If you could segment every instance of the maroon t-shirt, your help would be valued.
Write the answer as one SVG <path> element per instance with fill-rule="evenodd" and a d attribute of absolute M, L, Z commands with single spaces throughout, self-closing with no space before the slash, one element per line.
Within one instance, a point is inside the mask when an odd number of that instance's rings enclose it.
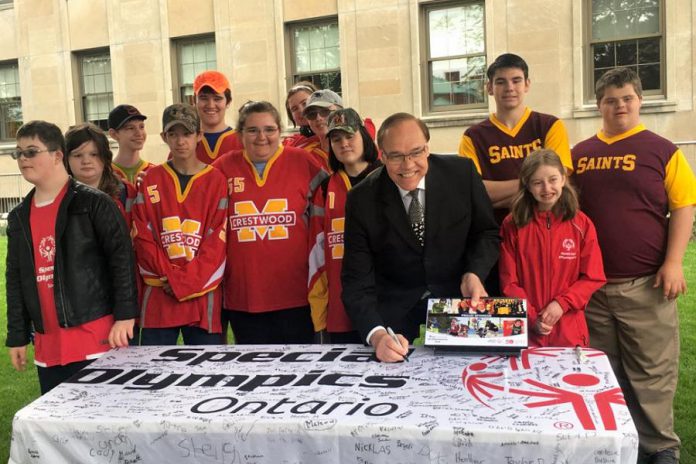
<path fill-rule="evenodd" d="M 572 151 L 575 173 L 574 180 L 579 190 L 582 210 L 589 216 L 595 225 L 604 260 L 605 271 L 607 278 L 622 278 L 643 276 L 655 274 L 665 259 L 668 227 L 668 196 L 665 188 L 666 166 L 678 148 L 673 143 L 639 126 L 631 131 L 609 139 L 600 133 L 576 145 Z"/>

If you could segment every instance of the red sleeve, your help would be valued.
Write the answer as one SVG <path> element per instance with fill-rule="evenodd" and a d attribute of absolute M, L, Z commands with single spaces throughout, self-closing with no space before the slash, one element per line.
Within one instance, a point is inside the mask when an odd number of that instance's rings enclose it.
<path fill-rule="evenodd" d="M 324 242 L 325 238 L 324 225 L 324 209 L 325 203 L 322 189 L 320 185 L 315 190 L 310 203 L 309 228 L 309 264 L 308 297 L 315 332 L 325 330 L 328 310 L 328 283 L 326 269 Z"/>
<path fill-rule="evenodd" d="M 537 309 L 532 307 L 525 290 L 519 281 L 517 269 L 517 259 L 519 251 L 517 245 L 517 229 L 509 215 L 503 222 L 501 229 L 502 242 L 500 247 L 499 268 L 500 283 L 501 291 L 504 296 L 520 298 L 527 300 L 527 307 L 529 326 L 533 327 L 536 323 Z"/>
<path fill-rule="evenodd" d="M 582 216 L 580 212 L 574 220 L 584 227 L 580 253 L 580 266 L 578 279 L 563 292 L 554 298 L 558 302 L 565 312 L 572 310 L 584 310 L 593 293 L 605 284 L 606 280 L 603 268 L 603 261 L 597 238 L 595 227 L 589 218 Z M 580 222 L 583 218 L 584 222 Z"/>
<path fill-rule="evenodd" d="M 132 238 L 137 261 L 138 270 L 144 281 L 151 286 L 162 286 L 161 277 L 166 276 L 172 265 L 156 237 L 158 232 L 157 220 L 152 204 L 153 200 L 147 192 L 148 183 L 145 181 L 140 184 L 132 211 Z M 160 202 L 158 193 L 155 199 Z"/>

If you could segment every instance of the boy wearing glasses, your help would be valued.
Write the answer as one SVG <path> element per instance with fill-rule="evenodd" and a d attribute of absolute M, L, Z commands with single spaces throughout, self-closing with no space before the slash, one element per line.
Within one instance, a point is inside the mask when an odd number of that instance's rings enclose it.
<path fill-rule="evenodd" d="M 193 86 L 194 90 L 195 105 L 201 122 L 202 137 L 196 148 L 196 153 L 199 160 L 206 164 L 210 164 L 224 154 L 234 150 L 242 150 L 242 144 L 238 133 L 226 123 L 225 115 L 232 101 L 232 96 L 229 82 L 225 75 L 217 71 L 204 71 L 195 77 Z"/>
<path fill-rule="evenodd" d="M 56 125 L 42 121 L 30 121 L 17 131 L 17 150 L 12 154 L 24 178 L 35 186 L 23 201 L 11 211 L 8 222 L 7 287 L 8 345 L 13 368 L 23 370 L 26 365 L 26 347 L 34 335 L 35 359 L 42 394 L 49 391 L 113 347 L 125 347 L 133 336 L 134 318 L 137 314 L 137 295 L 134 274 L 134 259 L 127 226 L 115 203 L 106 194 L 76 182 L 69 177 L 63 163 L 65 144 L 63 134 Z"/>
<path fill-rule="evenodd" d="M 161 136 L 170 149 L 170 159 L 165 163 L 150 169 L 139 187 L 133 211 L 133 239 L 139 271 L 144 282 L 141 304 L 140 320 L 142 345 L 175 345 L 180 332 L 186 345 L 222 344 L 220 317 L 222 292 L 219 286 L 223 276 L 225 264 L 225 213 L 227 208 L 226 179 L 219 171 L 196 158 L 196 145 L 201 140 L 200 121 L 195 109 L 189 105 L 175 104 L 164 109 Z"/>

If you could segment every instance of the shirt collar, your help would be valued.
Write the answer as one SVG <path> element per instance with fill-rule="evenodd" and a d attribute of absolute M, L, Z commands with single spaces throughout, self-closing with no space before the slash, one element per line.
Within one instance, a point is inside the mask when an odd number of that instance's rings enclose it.
<path fill-rule="evenodd" d="M 423 176 L 419 182 L 417 186 L 417 190 L 418 189 L 425 191 L 425 176 Z M 405 198 L 410 192 L 410 191 L 403 189 L 397 185 L 397 187 L 399 191 L 402 198 Z"/>

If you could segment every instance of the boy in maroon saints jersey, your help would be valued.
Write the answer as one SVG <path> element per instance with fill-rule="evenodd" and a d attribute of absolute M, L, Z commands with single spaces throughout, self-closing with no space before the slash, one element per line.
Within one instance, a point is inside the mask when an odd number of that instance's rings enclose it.
<path fill-rule="evenodd" d="M 463 135 L 459 147 L 459 155 L 472 158 L 484 182 L 485 187 L 495 209 L 496 217 L 499 224 L 509 211 L 512 199 L 518 191 L 518 178 L 521 165 L 525 157 L 537 149 L 544 148 L 554 150 L 560 157 L 569 174 L 573 171 L 567 134 L 563 121 L 553 116 L 532 111 L 523 103 L 530 86 L 527 63 L 519 56 L 509 53 L 498 56 L 487 70 L 487 90 L 489 95 L 494 97 L 496 104 L 496 110 L 488 119 L 467 129 Z"/>
<path fill-rule="evenodd" d="M 165 163 L 150 169 L 140 185 L 133 210 L 133 239 L 139 270 L 145 284 L 141 297 L 141 345 L 174 345 L 181 331 L 185 344 L 195 345 L 222 344 L 220 316 L 222 301 L 221 284 L 225 265 L 226 224 L 225 219 L 227 207 L 226 180 L 222 174 L 196 157 L 196 145 L 201 137 L 199 118 L 194 108 L 188 105 L 176 104 L 164 109 L 162 138 L 171 150 L 171 159 Z"/>
<path fill-rule="evenodd" d="M 586 310 L 591 345 L 607 353 L 623 390 L 638 432 L 644 463 L 677 463 L 680 441 L 674 431 L 672 405 L 677 383 L 679 360 L 679 336 L 676 298 L 687 290 L 682 265 L 693 222 L 693 207 L 696 202 L 696 180 L 682 152 L 671 142 L 647 130 L 640 122 L 642 91 L 640 79 L 632 69 L 616 68 L 605 73 L 596 83 L 596 97 L 603 124 L 599 133 L 574 146 L 575 180 L 581 193 L 581 207 L 595 224 L 608 283 L 593 295 Z"/>

